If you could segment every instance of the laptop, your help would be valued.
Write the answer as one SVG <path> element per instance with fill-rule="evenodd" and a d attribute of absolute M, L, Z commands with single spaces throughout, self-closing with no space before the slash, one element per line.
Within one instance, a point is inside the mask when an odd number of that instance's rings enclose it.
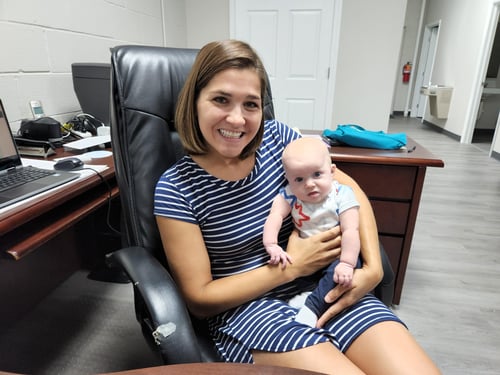
<path fill-rule="evenodd" d="M 23 167 L 18 149 L 13 137 L 5 112 L 2 101 L 0 99 L 0 209 L 19 201 L 36 195 L 75 179 L 80 176 L 74 173 L 37 168 L 29 166 Z"/>

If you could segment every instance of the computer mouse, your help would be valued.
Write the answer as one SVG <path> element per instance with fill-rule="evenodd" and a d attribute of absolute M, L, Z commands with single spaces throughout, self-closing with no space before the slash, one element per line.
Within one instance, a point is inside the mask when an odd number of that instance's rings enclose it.
<path fill-rule="evenodd" d="M 57 170 L 61 170 L 68 171 L 80 169 L 82 168 L 84 164 L 82 160 L 76 157 L 70 157 L 68 158 L 62 159 L 58 161 L 54 164 L 54 169 Z"/>

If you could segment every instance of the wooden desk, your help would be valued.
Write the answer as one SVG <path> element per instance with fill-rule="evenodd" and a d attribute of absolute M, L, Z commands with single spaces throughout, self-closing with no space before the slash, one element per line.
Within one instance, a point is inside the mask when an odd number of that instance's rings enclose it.
<path fill-rule="evenodd" d="M 101 258 L 104 263 L 103 253 L 119 248 L 119 240 L 115 247 L 99 237 L 99 230 L 105 226 L 109 197 L 113 198 L 118 196 L 118 188 L 115 180 L 113 159 L 110 157 L 95 159 L 85 164 L 109 165 L 101 174 L 107 183 L 106 185 L 97 174 L 81 180 L 76 180 L 40 198 L 31 199 L 8 210 L 2 210 L 0 218 L 0 299 L 3 303 L 0 309 L 0 330 L 14 319 L 26 312 L 75 271 L 96 261 L 96 256 Z M 59 157 L 72 155 L 59 149 L 55 157 Z M 119 216 L 118 200 L 114 200 L 116 207 L 114 214 Z"/>
<path fill-rule="evenodd" d="M 335 146 L 331 148 L 332 159 L 339 168 L 355 179 L 368 196 L 372 205 L 376 218 L 380 240 L 386 250 L 395 274 L 395 286 L 393 304 L 399 304 L 413 236 L 417 215 L 427 167 L 444 167 L 443 161 L 438 158 L 412 139 L 407 138 L 407 148 L 410 152 L 403 150 L 382 150 Z"/>
<path fill-rule="evenodd" d="M 110 192 L 97 173 L 85 179 L 72 182 L 65 189 L 58 189 L 41 199 L 28 200 L 24 203 L 0 214 L 0 251 L 3 257 L 7 252 L 13 259 L 19 260 L 44 243 L 51 239 L 107 202 L 110 194 L 115 198 L 118 194 L 118 190 L 114 176 L 114 165 L 112 156 L 87 162 L 86 164 L 108 165 L 110 167 L 101 173 L 111 189 Z M 70 154 L 59 151 L 56 157 L 62 157 Z"/>
<path fill-rule="evenodd" d="M 232 363 L 195 363 L 191 364 L 186 364 L 162 366 L 104 374 L 100 375 L 182 375 L 189 374 L 212 375 L 231 375 L 235 374 L 244 375 L 316 375 L 320 373 L 303 370 L 283 367 Z"/>

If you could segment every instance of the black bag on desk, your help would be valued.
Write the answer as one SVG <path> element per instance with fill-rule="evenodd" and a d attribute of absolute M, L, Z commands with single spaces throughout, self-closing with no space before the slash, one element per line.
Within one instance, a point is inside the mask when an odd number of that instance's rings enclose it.
<path fill-rule="evenodd" d="M 20 137 L 27 139 L 39 140 L 42 141 L 56 141 L 61 140 L 62 135 L 61 130 L 61 123 L 58 121 L 50 117 L 42 117 L 37 119 L 22 120 L 20 128 L 18 133 Z"/>
<path fill-rule="evenodd" d="M 399 149 L 406 146 L 407 140 L 405 133 L 386 133 L 382 131 L 370 131 L 365 129 L 358 125 L 349 124 L 347 125 L 338 125 L 336 130 L 325 129 L 323 132 L 323 136 L 334 141 L 347 145 L 356 147 L 380 149 Z"/>

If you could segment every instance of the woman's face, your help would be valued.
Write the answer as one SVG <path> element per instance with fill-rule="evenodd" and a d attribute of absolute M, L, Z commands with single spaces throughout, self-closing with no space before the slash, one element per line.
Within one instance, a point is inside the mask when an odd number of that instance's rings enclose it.
<path fill-rule="evenodd" d="M 228 69 L 215 75 L 206 87 L 201 90 L 196 104 L 199 127 L 204 138 L 209 146 L 209 156 L 230 159 L 238 158 L 245 146 L 249 144 L 256 135 L 261 124 L 262 113 L 261 102 L 261 88 L 259 76 L 256 72 L 250 69 Z"/>

